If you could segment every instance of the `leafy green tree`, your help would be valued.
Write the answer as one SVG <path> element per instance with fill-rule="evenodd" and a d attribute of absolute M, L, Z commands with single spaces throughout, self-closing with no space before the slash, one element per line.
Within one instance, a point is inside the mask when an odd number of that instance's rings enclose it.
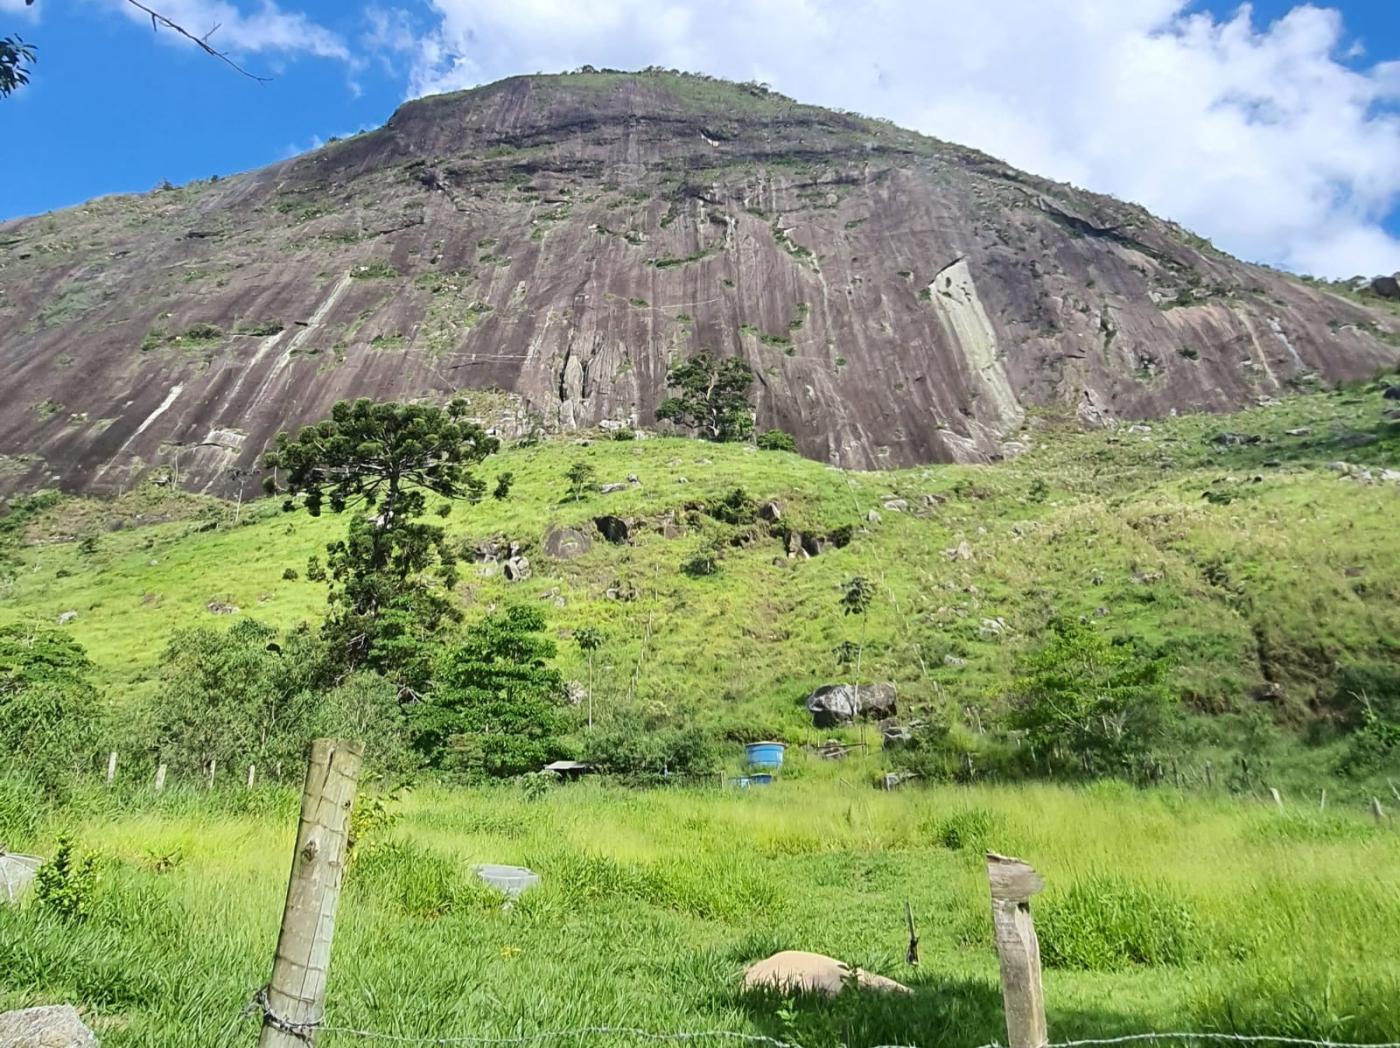
<path fill-rule="evenodd" d="M 326 506 L 337 513 L 356 508 L 345 538 L 327 546 L 331 611 L 324 628 L 333 653 L 347 670 L 363 666 L 394 675 L 410 692 L 424 684 L 425 663 L 415 655 L 443 624 L 461 616 L 444 591 L 456 584 L 455 560 L 442 527 L 422 522 L 429 492 L 450 499 L 480 500 L 486 487 L 468 468 L 498 449 L 498 441 L 466 418 L 466 401 L 454 400 L 445 407 L 362 400 L 336 403 L 329 418 L 291 436 L 283 432 L 264 460 L 268 489 L 285 493 L 284 509 L 290 511 L 299 503 L 314 517 Z"/>
<path fill-rule="evenodd" d="M 796 452 L 797 448 L 795 436 L 777 428 L 768 430 L 756 436 L 755 444 L 761 450 Z"/>
<path fill-rule="evenodd" d="M 586 492 L 593 490 L 596 486 L 596 473 L 594 468 L 591 464 L 582 461 L 573 463 L 565 475 L 569 485 L 569 496 L 575 502 L 579 501 Z"/>
<path fill-rule="evenodd" d="M 98 695 L 89 678 L 92 666 L 82 647 L 62 630 L 20 623 L 0 626 L 0 765 L 18 768 L 47 788 L 58 788 L 86 765 L 95 749 L 99 722 Z"/>
<path fill-rule="evenodd" d="M 507 498 L 514 481 L 514 474 L 510 471 L 503 471 L 497 475 L 495 487 L 493 488 L 492 497 L 499 501 Z"/>
<path fill-rule="evenodd" d="M 29 82 L 29 67 L 35 61 L 36 53 L 33 46 L 25 43 L 21 37 L 17 36 L 0 38 L 0 97 L 6 97 Z"/>
<path fill-rule="evenodd" d="M 1047 767 L 1056 752 L 1072 755 L 1086 775 L 1112 775 L 1130 771 L 1165 735 L 1175 702 L 1167 684 L 1168 665 L 1163 659 L 1146 657 L 1128 643 L 1115 643 L 1091 625 L 1067 619 L 1052 621 L 1048 642 L 1027 659 L 1012 691 L 1011 727 L 1023 731 L 1037 763 Z"/>
<path fill-rule="evenodd" d="M 581 652 L 586 655 L 588 672 L 588 698 L 587 721 L 588 729 L 592 731 L 594 720 L 594 654 L 603 644 L 604 636 L 599 628 L 588 626 L 575 631 L 574 639 Z"/>
<path fill-rule="evenodd" d="M 748 396 L 754 374 L 742 359 L 735 357 L 716 359 L 704 353 L 670 369 L 666 384 L 679 390 L 679 394 L 663 401 L 657 410 L 657 418 L 697 430 L 706 438 L 717 442 L 744 441 L 753 430 L 753 415 Z"/>
<path fill-rule="evenodd" d="M 467 633 L 465 640 L 442 656 L 434 674 L 432 687 L 423 701 L 410 708 L 416 747 L 431 764 L 472 776 L 505 776 L 535 770 L 562 752 L 557 736 L 562 729 L 566 692 L 563 676 L 550 663 L 558 649 L 545 633 L 545 618 L 537 608 L 515 605 L 487 616 Z"/>
<path fill-rule="evenodd" d="M 175 631 L 163 655 L 160 680 L 150 706 L 155 748 L 160 759 L 195 774 L 215 759 L 221 767 L 242 767 L 254 762 L 265 769 L 279 762 L 291 765 L 298 761 L 311 734 L 310 721 L 317 704 L 312 689 L 319 675 L 321 648 L 316 636 L 305 627 L 283 634 L 255 620 L 245 618 L 226 630 L 201 626 Z"/>
<path fill-rule="evenodd" d="M 366 765 L 375 770 L 395 776 L 410 772 L 419 764 L 419 758 L 412 748 L 405 703 L 400 700 L 399 689 L 391 682 L 373 673 L 359 672 L 351 675 L 319 697 L 311 717 L 311 736 L 350 738 L 364 743 Z"/>

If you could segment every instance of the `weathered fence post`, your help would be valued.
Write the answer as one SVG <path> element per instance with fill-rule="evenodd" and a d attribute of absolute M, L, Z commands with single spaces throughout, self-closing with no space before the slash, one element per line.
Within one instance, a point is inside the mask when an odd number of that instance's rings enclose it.
<path fill-rule="evenodd" d="M 1319 811 L 1325 811 L 1327 800 L 1327 791 L 1325 787 L 1321 789 L 1319 807 Z"/>
<path fill-rule="evenodd" d="M 998 951 L 1009 1048 L 1044 1048 L 1048 1042 L 1038 942 L 1030 912 L 1029 899 L 1044 888 L 1044 881 L 1032 867 L 1018 859 L 987 853 L 987 868 L 991 893 L 996 942 Z"/>
<path fill-rule="evenodd" d="M 214 785 L 215 781 L 217 766 L 217 762 L 216 758 L 211 758 L 208 763 L 207 768 L 208 787 L 212 789 Z"/>
<path fill-rule="evenodd" d="M 350 817 L 364 750 L 361 743 L 318 738 L 312 742 L 285 905 L 271 976 L 263 996 L 264 1019 L 258 1048 L 303 1048 L 314 1043 L 316 1030 L 323 1017 L 325 991 L 338 899 L 344 874 Z"/>
<path fill-rule="evenodd" d="M 1284 807 L 1284 803 L 1280 791 L 1274 787 L 1269 787 L 1269 792 L 1274 803 L 1278 809 L 1282 810 Z"/>
<path fill-rule="evenodd" d="M 156 773 L 154 785 L 155 792 L 159 793 L 164 790 L 167 771 L 167 765 L 163 763 L 158 765 Z"/>
<path fill-rule="evenodd" d="M 118 761 L 118 755 L 116 751 L 110 751 L 107 763 L 105 780 L 108 785 L 112 784 L 114 780 Z"/>
<path fill-rule="evenodd" d="M 1383 822 L 1385 818 L 1385 812 L 1378 798 L 1373 797 L 1371 801 L 1371 808 L 1375 821 L 1379 824 Z"/>
<path fill-rule="evenodd" d="M 251 789 L 253 788 L 255 782 L 256 772 L 256 767 L 253 763 L 248 766 L 246 781 L 246 788 Z"/>

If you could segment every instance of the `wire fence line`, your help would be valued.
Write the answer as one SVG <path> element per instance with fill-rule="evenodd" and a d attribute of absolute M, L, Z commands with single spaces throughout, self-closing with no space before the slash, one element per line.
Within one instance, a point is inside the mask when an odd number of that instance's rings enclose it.
<path fill-rule="evenodd" d="M 657 1031 L 634 1027 L 596 1025 L 505 1036 L 485 1036 L 475 1035 L 439 1036 L 391 1033 L 376 1030 L 329 1024 L 322 1020 L 300 1023 L 289 1022 L 271 1008 L 264 988 L 259 990 L 242 1011 L 242 1018 L 258 1014 L 267 1025 L 308 1039 L 316 1033 L 379 1043 L 434 1046 L 477 1046 L 481 1048 L 504 1048 L 571 1040 L 582 1042 L 601 1038 L 650 1043 L 678 1043 L 723 1041 L 766 1048 L 802 1048 L 801 1044 L 761 1034 L 723 1029 L 688 1031 Z M 1400 1042 L 1349 1042 L 1281 1035 L 1196 1031 L 1146 1032 L 1103 1038 L 1078 1039 L 1048 1043 L 1044 1048 L 1101 1048 L 1129 1044 L 1176 1043 L 1183 1044 L 1209 1042 L 1225 1044 L 1274 1045 L 1283 1048 L 1400 1048 Z M 906 1044 L 879 1044 L 871 1048 L 921 1048 Z M 1005 1048 L 1000 1042 L 992 1040 L 975 1048 Z"/>

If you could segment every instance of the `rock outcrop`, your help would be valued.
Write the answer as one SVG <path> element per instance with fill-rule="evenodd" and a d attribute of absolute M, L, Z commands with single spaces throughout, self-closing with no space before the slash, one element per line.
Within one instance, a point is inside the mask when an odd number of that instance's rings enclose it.
<path fill-rule="evenodd" d="M 669 73 L 528 76 L 404 104 L 384 127 L 257 171 L 0 224 L 0 388 L 19 392 L 0 400 L 0 489 L 56 483 L 70 490 L 111 491 L 156 474 L 196 489 L 237 492 L 275 432 L 316 420 L 343 397 L 441 397 L 469 390 L 479 420 L 502 435 L 552 428 L 653 425 L 670 361 L 702 350 L 745 358 L 755 371 L 757 426 L 793 432 L 803 454 L 856 468 L 989 459 L 1005 454 L 1028 406 L 1057 404 L 1088 422 L 1240 407 L 1303 381 L 1356 379 L 1397 361 L 1396 316 L 1268 269 L 1242 264 L 1141 208 L 1016 171 L 994 158 L 876 121 L 799 104 L 761 89 Z"/>
<path fill-rule="evenodd" d="M 0 1048 L 98 1048 L 99 1040 L 82 1021 L 76 1009 L 69 1005 L 34 1007 L 0 1014 Z"/>
<path fill-rule="evenodd" d="M 884 719 L 897 713 L 896 688 L 891 682 L 856 686 L 845 684 L 825 685 L 814 690 L 806 699 L 805 706 L 817 727 L 832 727 L 853 721 L 858 717 L 866 719 Z"/>

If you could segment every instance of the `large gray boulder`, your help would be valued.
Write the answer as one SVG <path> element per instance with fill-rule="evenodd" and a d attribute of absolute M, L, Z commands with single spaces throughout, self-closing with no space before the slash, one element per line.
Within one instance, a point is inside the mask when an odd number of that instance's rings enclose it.
<path fill-rule="evenodd" d="M 1392 275 L 1375 277 L 1370 283 L 1370 290 L 1378 296 L 1389 299 L 1400 299 L 1400 273 Z"/>
<path fill-rule="evenodd" d="M 84 1025 L 76 1009 L 69 1005 L 36 1007 L 0 1014 L 0 1048 L 99 1048 L 99 1041 L 92 1031 Z"/>
<path fill-rule="evenodd" d="M 559 559 L 570 559 L 587 554 L 592 550 L 593 540 L 588 533 L 580 529 L 564 527 L 551 527 L 546 533 L 543 540 L 543 547 L 546 555 Z"/>
<path fill-rule="evenodd" d="M 895 684 L 886 682 L 858 686 L 843 684 L 826 685 L 816 689 L 807 697 L 805 705 L 817 727 L 832 727 L 853 721 L 858 717 L 866 719 L 882 719 L 892 716 L 897 712 Z"/>
<path fill-rule="evenodd" d="M 621 517 L 610 515 L 602 515 L 594 518 L 594 523 L 602 537 L 609 542 L 615 544 L 624 544 L 630 541 L 631 533 L 631 526 L 629 522 Z"/>

